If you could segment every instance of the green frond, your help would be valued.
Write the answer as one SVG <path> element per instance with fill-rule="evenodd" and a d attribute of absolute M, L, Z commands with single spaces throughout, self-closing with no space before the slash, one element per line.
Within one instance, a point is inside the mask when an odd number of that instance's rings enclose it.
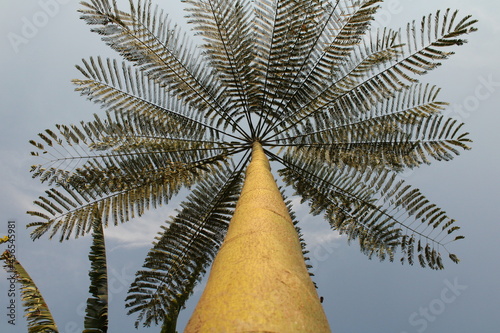
<path fill-rule="evenodd" d="M 294 139 L 304 136 L 315 136 L 320 133 L 351 126 L 359 126 L 363 128 L 368 128 L 383 123 L 395 123 L 399 124 L 416 123 L 424 118 L 441 112 L 447 104 L 436 100 L 439 90 L 437 87 L 428 85 L 416 84 L 393 93 L 393 95 L 377 103 L 369 110 L 364 112 L 357 108 L 353 108 L 348 111 L 336 106 L 332 106 L 327 113 L 315 114 L 312 120 L 306 125 L 312 128 L 310 131 L 306 131 L 305 125 L 298 125 L 294 128 L 290 128 L 288 138 L 294 137 Z M 286 141 L 284 139 L 277 142 Z"/>
<path fill-rule="evenodd" d="M 199 183 L 181 206 L 182 210 L 169 221 L 147 256 L 144 266 L 145 270 L 139 271 L 135 281 L 131 286 L 127 297 L 129 313 L 140 313 L 135 326 L 142 322 L 146 326 L 161 323 L 165 325 L 176 321 L 179 312 L 192 292 L 194 287 L 212 261 L 225 236 L 230 219 L 240 192 L 242 170 L 239 166 L 220 170 L 208 179 Z"/>
<path fill-rule="evenodd" d="M 309 60 L 312 52 L 316 51 L 316 46 L 322 43 L 321 36 L 330 17 L 324 15 L 321 1 L 299 1 L 285 0 L 283 1 L 260 1 L 255 4 L 255 17 L 254 21 L 255 37 L 255 46 L 257 55 L 255 67 L 263 89 L 263 99 L 261 109 L 265 111 L 264 116 L 273 116 L 279 108 L 297 92 L 300 85 L 304 79 L 304 75 L 310 65 Z"/>
<path fill-rule="evenodd" d="M 459 154 L 459 149 L 469 149 L 467 145 L 470 141 L 465 133 L 459 132 L 463 124 L 439 115 L 446 104 L 436 100 L 438 89 L 424 85 L 414 85 L 402 91 L 374 106 L 371 110 L 351 119 L 345 117 L 338 120 L 326 117 L 322 118 L 318 117 L 308 123 L 307 127 L 299 127 L 290 132 L 291 137 L 277 140 L 279 146 L 289 146 L 288 150 L 293 154 L 305 154 L 310 158 L 318 158 L 339 166 L 346 165 L 357 167 L 386 165 L 394 170 L 401 170 L 407 167 L 415 167 L 425 163 L 430 163 L 429 157 L 438 160 L 451 160 L 454 156 Z"/>
<path fill-rule="evenodd" d="M 304 54 L 297 56 L 297 73 L 286 77 L 270 80 L 272 85 L 274 81 L 279 82 L 282 86 L 271 99 L 282 114 L 267 128 L 277 130 L 285 122 L 296 122 L 290 116 L 294 117 L 302 113 L 302 108 L 310 105 L 312 101 L 325 92 L 325 83 L 330 84 L 332 75 L 348 58 L 355 47 L 360 43 L 362 35 L 368 28 L 378 7 L 379 0 L 358 2 L 348 1 L 347 5 L 338 2 L 334 5 L 321 4 L 316 1 L 311 1 L 316 10 L 307 9 L 312 13 L 316 13 L 316 18 L 300 28 L 304 28 L 308 31 L 311 31 L 309 41 L 305 46 Z M 292 59 L 280 62 L 287 65 L 284 70 L 288 72 L 288 63 Z"/>
<path fill-rule="evenodd" d="M 4 260 L 4 267 L 8 273 L 14 275 L 17 282 L 21 284 L 21 298 L 25 312 L 25 316 L 28 323 L 28 333 L 37 333 L 41 332 L 46 333 L 55 333 L 59 332 L 57 326 L 43 297 L 35 283 L 24 268 L 9 251 L 5 251 L 0 257 L 0 260 Z"/>
<path fill-rule="evenodd" d="M 352 167 L 360 167 L 369 166 L 376 167 L 383 165 L 396 171 L 419 166 L 424 163 L 429 164 L 431 158 L 439 161 L 443 160 L 447 161 L 453 159 L 455 155 L 459 155 L 461 149 L 469 149 L 468 144 L 470 140 L 467 133 L 460 133 L 461 123 L 454 120 L 446 119 L 440 116 L 434 116 L 423 119 L 420 123 L 412 122 L 407 124 L 391 123 L 381 123 L 373 121 L 367 121 L 362 126 L 358 123 L 339 127 L 326 131 L 318 132 L 313 135 L 302 137 L 289 150 L 295 154 L 304 154 L 309 158 L 319 158 L 339 166 L 348 165 Z"/>
<path fill-rule="evenodd" d="M 88 333 L 107 332 L 108 326 L 108 281 L 105 242 L 102 223 L 98 213 L 94 211 L 94 217 L 92 225 L 92 232 L 93 242 L 89 256 L 91 264 L 91 268 L 89 272 L 90 282 L 89 292 L 92 296 L 88 298 L 83 333 Z"/>
<path fill-rule="evenodd" d="M 188 100 L 177 94 L 174 95 L 159 84 L 153 81 L 141 70 L 132 68 L 124 63 L 119 64 L 115 61 L 108 59 L 105 62 L 98 56 L 96 60 L 91 57 L 89 61 L 83 60 L 83 67 L 76 66 L 85 78 L 72 81 L 77 86 L 76 90 L 89 99 L 100 104 L 108 110 L 118 113 L 117 117 L 125 118 L 135 127 L 143 126 L 144 122 L 158 124 L 167 130 L 172 135 L 200 137 L 204 136 L 214 138 L 219 137 L 222 131 L 211 126 L 207 120 L 207 114 L 196 108 L 190 107 Z"/>
<path fill-rule="evenodd" d="M 391 96 L 396 92 L 418 81 L 415 77 L 424 74 L 440 65 L 440 61 L 447 59 L 453 52 L 440 50 L 446 47 L 461 45 L 466 41 L 458 37 L 476 30 L 471 26 L 476 22 L 468 16 L 456 23 L 456 11 L 452 16 L 452 20 L 446 19 L 441 21 L 442 15 L 438 12 L 434 17 L 433 22 L 430 15 L 422 20 L 421 34 L 417 34 L 414 24 L 407 27 L 407 41 L 401 41 L 402 36 L 400 32 L 396 43 L 393 37 L 383 37 L 382 40 L 391 41 L 388 45 L 395 48 L 390 58 L 385 59 L 382 63 L 376 63 L 377 66 L 386 63 L 371 75 L 367 76 L 352 75 L 356 70 L 358 62 L 354 61 L 348 61 L 342 71 L 350 75 L 336 80 L 320 93 L 310 94 L 311 98 L 293 109 L 294 113 L 277 124 L 281 125 L 285 120 L 291 124 L 278 132 L 278 134 L 298 125 L 304 127 L 317 114 L 334 112 L 338 110 L 354 110 L 360 112 L 365 112 L 371 109 L 374 105 Z M 359 50 L 354 50 L 352 52 L 362 54 L 370 54 L 370 52 Z M 449 11 L 443 16 L 448 18 Z M 380 49 L 381 43 L 375 43 Z M 366 48 L 366 43 L 361 44 Z M 390 31 L 385 33 L 392 35 Z M 373 71 L 364 71 L 368 73 Z M 367 45 L 375 45 L 371 43 Z"/>
<path fill-rule="evenodd" d="M 426 199 L 419 190 L 397 180 L 388 170 L 370 169 L 361 170 L 347 167 L 341 169 L 319 162 L 297 158 L 286 157 L 280 160 L 286 168 L 279 171 L 286 184 L 292 186 L 302 199 L 309 202 L 313 214 L 323 213 L 335 230 L 347 235 L 349 240 L 358 239 L 362 252 L 370 257 L 376 256 L 382 260 L 388 257 L 392 262 L 398 249 L 402 254 L 402 262 L 406 259 L 412 264 L 415 254 L 421 259 L 420 264 L 435 269 L 443 268 L 439 249 L 446 250 L 445 245 L 450 242 L 449 235 L 455 231 L 452 220 L 440 209 Z M 423 246 L 414 248 L 415 242 L 420 242 Z"/>
<path fill-rule="evenodd" d="M 166 203 L 183 187 L 192 185 L 196 180 L 203 179 L 202 175 L 207 175 L 201 168 L 208 168 L 222 160 L 219 156 L 189 164 L 164 160 L 159 157 L 154 159 L 140 156 L 134 159 L 129 159 L 120 166 L 93 163 L 85 168 L 79 169 L 63 183 L 58 184 L 59 186 L 46 191 L 46 197 L 41 197 L 33 203 L 45 212 L 29 211 L 29 215 L 41 217 L 46 221 L 30 223 L 27 227 L 35 227 L 31 234 L 34 239 L 38 238 L 51 229 L 50 238 L 59 232 L 61 241 L 70 237 L 73 232 L 76 237 L 88 233 L 91 228 L 92 212 L 96 209 L 102 212 L 103 223 L 107 225 L 110 220 L 115 224 L 124 223 L 137 216 L 141 216 L 146 210 Z"/>
<path fill-rule="evenodd" d="M 183 133 L 173 130 L 170 122 L 135 115 L 131 112 L 106 113 L 106 118 L 102 119 L 95 115 L 95 120 L 87 123 L 81 123 L 80 127 L 76 126 L 56 125 L 57 133 L 47 130 L 39 135 L 43 142 L 29 141 L 38 150 L 31 154 L 49 161 L 43 164 L 44 169 L 48 169 L 47 165 L 57 165 L 58 167 L 52 174 L 47 175 L 34 170 L 34 177 L 39 177 L 44 181 L 54 178 L 57 170 L 61 178 L 65 178 L 63 169 L 71 170 L 78 166 L 80 162 L 105 156 L 111 158 L 119 159 L 129 155 L 167 154 L 169 160 L 185 160 L 201 159 L 196 154 L 206 151 L 206 156 L 217 154 L 231 154 L 230 148 L 234 150 L 243 147 L 213 137 L 211 134 L 195 132 L 193 124 L 185 123 L 178 126 L 184 127 Z M 54 138 L 48 138 L 46 133 L 51 133 Z M 197 157 L 187 158 L 190 154 Z"/>
<path fill-rule="evenodd" d="M 227 116 L 226 101 L 222 93 L 222 86 L 218 81 L 218 76 L 194 47 L 190 46 L 185 37 L 181 35 L 179 27 L 171 27 L 162 11 L 152 8 L 150 1 L 137 1 L 137 7 L 131 3 L 130 13 L 119 11 L 111 6 L 108 0 L 95 0 L 91 4 L 83 2 L 85 9 L 80 10 L 83 19 L 89 24 L 99 26 L 91 30 L 103 36 L 103 41 L 127 60 L 137 65 L 142 73 L 155 82 L 169 90 L 203 115 L 218 123 L 237 126 L 231 118 Z"/>
<path fill-rule="evenodd" d="M 255 56 L 255 52 L 253 48 L 253 37 L 250 18 L 251 11 L 249 2 L 244 0 L 215 0 L 201 1 L 185 0 L 184 2 L 191 6 L 186 9 L 189 13 L 189 21 L 203 38 L 205 42 L 202 46 L 205 51 L 204 54 L 208 57 L 210 64 L 218 73 L 222 84 L 225 88 L 225 93 L 230 99 L 228 106 L 228 115 L 233 118 L 237 115 L 243 113 L 247 114 L 250 109 L 255 107 L 259 100 L 254 70 L 251 65 Z M 249 117 L 249 126 L 253 126 Z"/>

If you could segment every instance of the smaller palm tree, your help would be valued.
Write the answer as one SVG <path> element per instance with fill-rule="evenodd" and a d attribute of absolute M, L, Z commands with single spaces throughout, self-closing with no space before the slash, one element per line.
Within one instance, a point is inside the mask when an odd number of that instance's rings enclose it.
<path fill-rule="evenodd" d="M 98 212 L 95 212 L 93 223 L 93 241 L 89 257 L 91 265 L 89 272 L 90 282 L 89 291 L 91 295 L 87 301 L 86 315 L 84 322 L 84 333 L 98 332 L 103 333 L 107 332 L 108 324 L 108 312 L 107 267 L 105 245 L 103 227 Z M 6 249 L 0 257 L 4 262 L 4 267 L 9 274 L 12 274 L 14 280 L 21 285 L 21 297 L 25 311 L 29 333 L 59 333 L 58 329 L 53 317 L 39 289 L 26 270 L 10 251 Z M 0 239 L 0 244 L 11 241 L 10 237 L 6 236 Z"/>
<path fill-rule="evenodd" d="M 137 325 L 162 324 L 164 331 L 174 331 L 176 319 L 197 282 L 213 261 L 213 268 L 206 289 L 187 328 L 187 332 L 236 330 L 259 331 L 329 331 L 329 326 L 303 259 L 303 246 L 296 230 L 293 216 L 271 173 L 271 160 L 286 187 L 310 204 L 312 214 L 323 214 L 333 229 L 358 242 L 362 252 L 374 258 L 415 262 L 433 269 L 443 269 L 442 252 L 458 263 L 456 255 L 448 253 L 447 244 L 463 237 L 455 235 L 455 221 L 416 189 L 397 178 L 400 172 L 434 160 L 449 161 L 470 142 L 460 123 L 440 114 L 447 104 L 438 100 L 438 87 L 418 83 L 417 77 L 437 67 L 453 53 L 446 48 L 464 44 L 463 35 L 474 31 L 475 20 L 449 10 L 424 17 L 420 23 L 409 23 L 405 32 L 384 29 L 371 32 L 370 27 L 379 6 L 380 0 L 252 0 L 185 0 L 191 25 L 204 42 L 199 48 L 191 47 L 178 27 L 170 24 L 163 12 L 148 1 L 136 1 L 126 13 L 109 0 L 82 2 L 81 16 L 125 62 L 92 57 L 77 67 L 84 77 L 74 81 L 80 93 L 107 109 L 105 114 L 78 126 L 60 125 L 39 135 L 35 155 L 49 157 L 47 162 L 33 167 L 33 176 L 54 186 L 34 203 L 41 209 L 29 212 L 39 220 L 30 224 L 35 239 L 46 233 L 64 240 L 91 232 L 93 212 L 100 211 L 103 225 L 124 223 L 171 200 L 184 187 L 192 190 L 176 216 L 168 219 L 130 289 L 126 304 L 131 313 L 138 313 Z"/>
<path fill-rule="evenodd" d="M 5 250 L 0 256 L 0 260 L 4 261 L 4 268 L 21 286 L 21 298 L 25 312 L 29 333 L 43 332 L 46 333 L 57 333 L 58 329 L 50 311 L 43 297 L 38 288 L 28 273 L 18 260 L 11 254 L 9 250 Z M 6 236 L 0 239 L 0 244 L 9 242 L 10 238 Z"/>

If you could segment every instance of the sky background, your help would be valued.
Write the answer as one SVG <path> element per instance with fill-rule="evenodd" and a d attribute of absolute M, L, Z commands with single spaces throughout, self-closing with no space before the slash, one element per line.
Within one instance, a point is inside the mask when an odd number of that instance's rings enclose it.
<path fill-rule="evenodd" d="M 469 43 L 457 49 L 457 54 L 422 80 L 442 87 L 441 99 L 451 103 L 446 113 L 465 122 L 473 140 L 472 148 L 450 162 L 439 162 L 402 174 L 406 181 L 419 188 L 430 199 L 458 221 L 465 239 L 452 245 L 451 250 L 459 255 L 462 262 L 457 266 L 446 260 L 446 270 L 438 271 L 368 259 L 361 253 L 355 243 L 349 246 L 344 238 L 332 232 L 323 218 L 307 216 L 308 209 L 295 199 L 297 212 L 308 243 L 319 294 L 326 298 L 323 304 L 333 331 L 337 333 L 471 333 L 496 333 L 500 324 L 500 250 L 498 217 L 500 213 L 499 149 L 500 99 L 500 2 L 495 0 L 455 1 L 419 0 L 387 0 L 376 24 L 397 27 L 439 9 L 456 8 L 477 18 L 479 31 L 469 36 Z M 99 107 L 76 94 L 70 80 L 80 76 L 74 66 L 83 58 L 99 55 L 118 59 L 78 17 L 78 2 L 65 0 L 0 0 L 0 235 L 7 234 L 7 220 L 16 221 L 16 255 L 37 283 L 57 322 L 60 332 L 82 332 L 85 305 L 88 294 L 88 256 L 90 236 L 62 243 L 45 237 L 35 242 L 31 241 L 25 225 L 33 220 L 25 213 L 45 188 L 31 178 L 29 167 L 38 161 L 28 155 L 31 150 L 28 141 L 47 128 L 54 128 L 55 123 L 68 124 L 91 119 L 92 114 L 102 112 Z M 110 302 L 109 332 L 133 332 L 134 316 L 127 316 L 123 301 L 128 289 L 162 223 L 177 207 L 179 201 L 173 200 L 169 205 L 147 214 L 139 220 L 105 230 L 108 255 Z M 0 332 L 27 332 L 19 300 L 17 304 L 16 327 L 7 323 L 7 274 L 2 270 L 0 274 Z M 174 21 L 184 22 L 181 1 L 155 1 L 169 13 Z M 202 290 L 204 281 L 197 289 L 179 318 L 179 330 L 183 329 Z M 153 327 L 139 332 L 158 332 L 159 328 Z"/>

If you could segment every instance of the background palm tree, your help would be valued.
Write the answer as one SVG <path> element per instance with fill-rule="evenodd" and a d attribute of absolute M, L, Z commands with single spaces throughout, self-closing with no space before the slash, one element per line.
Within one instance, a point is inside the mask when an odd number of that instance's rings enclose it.
<path fill-rule="evenodd" d="M 93 241 L 89 255 L 89 259 L 91 266 L 89 271 L 90 283 L 89 291 L 91 295 L 87 300 L 87 305 L 85 313 L 84 328 L 83 332 L 87 333 L 94 332 L 107 332 L 108 322 L 108 284 L 106 255 L 104 235 L 99 213 L 94 212 L 94 218 L 92 222 L 93 229 L 92 234 Z M 38 332 L 55 333 L 59 332 L 51 312 L 36 284 L 25 269 L 12 253 L 12 249 L 6 249 L 0 257 L 4 262 L 4 268 L 13 279 L 21 285 L 21 298 L 25 312 L 25 316 L 27 320 L 28 332 Z M 14 243 L 15 237 L 6 236 L 0 239 L 0 244 L 9 242 Z M 11 299 L 15 301 L 15 290 L 10 295 Z M 15 313 L 12 321 L 15 323 Z"/>
<path fill-rule="evenodd" d="M 23 266 L 21 264 L 9 250 L 5 250 L 0 256 L 0 260 L 4 261 L 4 269 L 8 272 L 10 281 L 12 278 L 21 285 L 21 298 L 25 311 L 25 315 L 27 322 L 27 331 L 30 333 L 40 332 L 49 333 L 58 333 L 58 328 L 44 299 L 37 286 Z M 0 244 L 7 242 L 9 242 L 9 236 L 6 236 L 0 239 Z M 15 323 L 15 312 L 14 317 L 10 319 Z"/>
<path fill-rule="evenodd" d="M 107 332 L 108 326 L 108 284 L 107 261 L 105 242 L 104 234 L 99 212 L 94 212 L 93 228 L 92 235 L 93 241 L 89 255 L 89 259 L 91 266 L 89 272 L 90 281 L 89 292 L 92 296 L 87 299 L 86 315 L 85 316 L 83 333 L 87 333 L 98 332 L 103 333 Z"/>
<path fill-rule="evenodd" d="M 256 141 L 270 159 L 281 164 L 279 172 L 284 182 L 309 203 L 313 214 L 324 214 L 334 229 L 358 240 L 362 251 L 371 257 L 394 260 L 399 251 L 402 259 L 433 268 L 443 268 L 441 253 L 447 253 L 446 244 L 460 237 L 452 234 L 457 228 L 444 212 L 431 203 L 417 190 L 397 179 L 397 172 L 436 160 L 450 160 L 469 141 L 458 122 L 438 115 L 446 106 L 436 98 L 439 88 L 418 84 L 415 77 L 435 68 L 452 53 L 444 48 L 464 43 L 460 36 L 474 30 L 471 17 L 459 18 L 456 12 L 448 11 L 425 17 L 420 24 L 410 23 L 404 33 L 388 30 L 370 31 L 369 27 L 380 1 L 208 1 L 187 1 L 194 29 L 204 38 L 203 51 L 189 46 L 178 28 L 169 24 L 162 12 L 147 2 L 138 1 L 126 14 L 108 1 L 84 2 L 83 17 L 126 62 L 91 58 L 78 67 L 85 77 L 75 81 L 78 91 L 107 108 L 107 115 L 77 126 L 59 126 L 40 135 L 41 141 L 32 143 L 50 160 L 33 168 L 34 176 L 55 186 L 35 202 L 42 210 L 31 213 L 42 220 L 32 224 L 34 239 L 47 232 L 63 240 L 90 232 L 93 209 L 101 211 L 104 225 L 123 223 L 151 208 L 166 202 L 182 188 L 196 185 L 177 216 L 168 221 L 131 288 L 128 302 L 131 312 L 139 312 L 138 323 L 169 323 L 174 321 L 196 283 L 213 259 L 223 240 L 241 188 L 242 175 Z"/>

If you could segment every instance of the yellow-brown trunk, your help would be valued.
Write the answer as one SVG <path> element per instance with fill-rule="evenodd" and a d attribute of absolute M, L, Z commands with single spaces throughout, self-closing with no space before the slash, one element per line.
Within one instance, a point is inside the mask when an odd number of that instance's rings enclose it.
<path fill-rule="evenodd" d="M 285 333 L 298 332 L 331 332 L 317 293 L 306 268 L 298 236 L 276 183 L 271 173 L 269 162 L 260 144 L 256 142 L 253 146 L 252 160 L 247 169 L 244 186 L 226 237 L 214 261 L 205 290 L 184 332 L 281 332 Z"/>

